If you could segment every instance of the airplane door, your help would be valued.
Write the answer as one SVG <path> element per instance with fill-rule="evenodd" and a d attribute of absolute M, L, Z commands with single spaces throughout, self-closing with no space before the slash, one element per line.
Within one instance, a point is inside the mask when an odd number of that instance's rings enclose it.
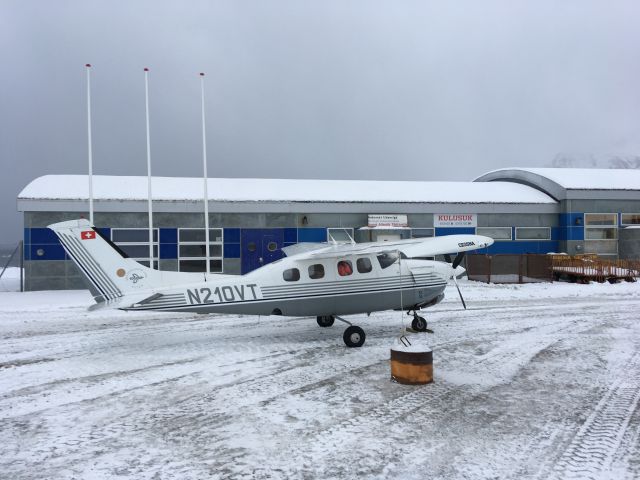
<path fill-rule="evenodd" d="M 245 274 L 267 264 L 283 257 L 281 249 L 284 235 L 282 229 L 242 229 L 241 234 L 241 273 Z"/>

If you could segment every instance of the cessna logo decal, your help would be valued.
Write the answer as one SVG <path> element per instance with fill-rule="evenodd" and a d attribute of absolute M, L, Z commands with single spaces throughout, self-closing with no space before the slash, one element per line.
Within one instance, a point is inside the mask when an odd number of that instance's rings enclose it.
<path fill-rule="evenodd" d="M 462 247 L 475 246 L 475 243 L 473 241 L 470 241 L 466 242 L 458 243 L 458 247 Z"/>
<path fill-rule="evenodd" d="M 228 302 L 257 300 L 261 298 L 260 291 L 255 284 L 247 284 L 243 285 L 238 285 L 217 287 L 213 290 L 207 287 L 196 289 L 187 289 L 187 294 L 190 304 L 217 303 L 224 303 Z"/>
<path fill-rule="evenodd" d="M 135 270 L 130 271 L 128 275 L 127 274 L 127 279 L 134 287 L 138 287 L 142 286 L 143 282 L 146 277 L 146 276 L 145 272 L 139 269 L 135 269 Z"/>
<path fill-rule="evenodd" d="M 95 239 L 96 237 L 96 232 L 92 230 L 88 230 L 90 231 L 82 231 L 81 234 L 81 238 L 82 240 L 86 240 Z"/>

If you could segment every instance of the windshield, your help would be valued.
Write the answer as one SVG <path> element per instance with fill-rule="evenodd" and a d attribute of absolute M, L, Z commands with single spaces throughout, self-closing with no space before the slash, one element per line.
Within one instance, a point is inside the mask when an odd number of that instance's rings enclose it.
<path fill-rule="evenodd" d="M 382 269 L 386 269 L 393 264 L 398 260 L 398 252 L 384 252 L 376 256 Z"/>

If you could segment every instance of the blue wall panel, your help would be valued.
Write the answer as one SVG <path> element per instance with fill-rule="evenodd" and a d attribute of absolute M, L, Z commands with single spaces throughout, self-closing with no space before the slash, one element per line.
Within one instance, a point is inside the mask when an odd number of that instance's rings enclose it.
<path fill-rule="evenodd" d="M 235 243 L 239 244 L 240 242 L 240 229 L 238 228 L 224 228 L 224 242 L 225 244 L 230 243 Z"/>
<path fill-rule="evenodd" d="M 298 242 L 327 242 L 327 232 L 326 228 L 298 228 Z"/>
<path fill-rule="evenodd" d="M 33 260 L 63 260 L 66 258 L 66 254 L 63 248 L 60 244 L 32 244 L 29 246 L 30 254 L 30 258 Z M 39 250 L 41 251 L 42 255 L 38 255 Z"/>
<path fill-rule="evenodd" d="M 159 239 L 160 244 L 177 244 L 177 228 L 160 228 L 159 231 L 160 238 Z"/>
<path fill-rule="evenodd" d="M 51 230 L 47 228 L 32 228 L 30 234 L 30 239 L 29 243 L 36 244 L 59 244 L 58 238 L 55 233 Z"/>
<path fill-rule="evenodd" d="M 543 254 L 551 252 L 557 252 L 559 247 L 558 241 L 497 241 L 488 248 L 477 250 L 478 253 L 501 254 L 524 254 L 528 253 L 539 254 Z"/>
<path fill-rule="evenodd" d="M 174 244 L 160 244 L 159 250 L 160 259 L 178 259 L 178 248 L 177 244 L 173 243 Z"/>
<path fill-rule="evenodd" d="M 435 228 L 435 236 L 453 235 L 458 234 L 475 234 L 475 228 L 472 227 L 468 228 L 444 227 Z"/>
<path fill-rule="evenodd" d="M 238 243 L 228 243 L 230 244 L 225 243 L 224 246 L 224 258 L 240 258 L 240 244 Z"/>
<path fill-rule="evenodd" d="M 297 243 L 298 239 L 298 229 L 296 228 L 285 228 L 284 231 L 284 242 L 290 244 Z"/>

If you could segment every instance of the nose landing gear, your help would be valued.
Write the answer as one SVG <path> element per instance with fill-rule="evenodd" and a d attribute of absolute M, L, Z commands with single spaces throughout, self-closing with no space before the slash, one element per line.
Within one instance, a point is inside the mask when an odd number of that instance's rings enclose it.
<path fill-rule="evenodd" d="M 411 316 L 413 311 L 413 319 L 411 325 L 412 329 L 418 332 L 434 333 L 433 330 L 429 329 L 426 319 L 423 317 L 419 316 L 415 310 L 411 310 L 406 313 Z"/>

